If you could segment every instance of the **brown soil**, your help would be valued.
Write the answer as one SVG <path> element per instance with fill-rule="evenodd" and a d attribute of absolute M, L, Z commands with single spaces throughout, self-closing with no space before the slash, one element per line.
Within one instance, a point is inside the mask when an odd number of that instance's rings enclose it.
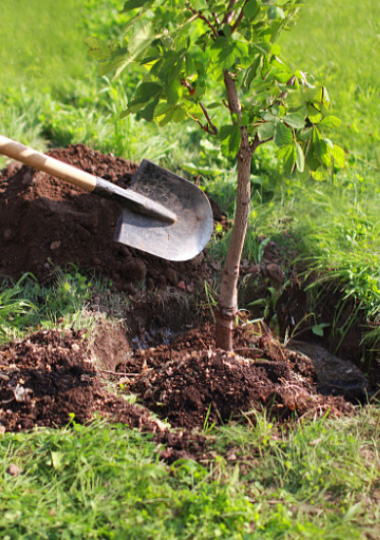
<path fill-rule="evenodd" d="M 0 348 L 0 424 L 2 432 L 28 430 L 36 426 L 58 427 L 65 425 L 72 420 L 81 423 L 87 423 L 93 420 L 96 413 L 112 422 L 123 423 L 130 427 L 153 433 L 154 439 L 165 446 L 161 451 L 162 457 L 169 462 L 184 457 L 203 457 L 206 439 L 200 435 L 183 432 L 170 432 L 160 420 L 152 416 L 149 410 L 140 405 L 132 405 L 113 391 L 108 371 L 96 366 L 97 362 L 93 350 L 89 349 L 87 344 L 80 332 L 55 330 L 37 332 L 26 339 Z"/>
<path fill-rule="evenodd" d="M 205 444 L 203 436 L 194 434 L 193 429 L 234 420 L 242 421 L 254 411 L 265 409 L 274 420 L 281 422 L 300 417 L 352 413 L 353 405 L 347 401 L 361 399 L 367 384 L 364 378 L 350 376 L 346 386 L 320 377 L 315 366 L 324 365 L 299 352 L 286 350 L 275 341 L 268 329 L 247 324 L 236 330 L 234 355 L 215 349 L 212 325 L 203 318 L 200 326 L 194 311 L 186 305 L 186 294 L 198 291 L 205 278 L 220 270 L 220 262 L 208 260 L 202 254 L 187 263 L 171 263 L 114 243 L 113 234 L 120 208 L 116 204 L 82 192 L 41 172 L 11 164 L 0 175 L 0 276 L 19 277 L 28 270 L 43 282 L 50 280 L 55 265 L 63 267 L 71 263 L 110 279 L 116 288 L 135 294 L 126 314 L 128 329 L 103 322 L 98 326 L 91 346 L 79 331 L 40 331 L 17 343 L 0 347 L 0 429 L 16 432 L 38 426 L 63 426 L 72 418 L 81 423 L 91 422 L 96 412 L 112 420 L 153 432 L 156 441 L 165 443 L 164 458 L 170 461 L 180 457 L 203 455 Z M 129 185 L 136 166 L 111 155 L 106 156 L 81 145 L 49 152 L 53 156 L 125 187 Z M 243 292 L 247 303 L 251 301 L 249 294 L 267 294 L 268 285 L 280 291 L 285 279 L 282 257 L 272 241 L 267 245 L 261 265 L 242 264 L 242 275 L 254 285 Z M 288 318 L 304 307 L 301 299 L 297 299 L 291 309 L 282 302 Z M 139 405 L 132 405 L 124 398 L 137 393 Z M 159 295 L 155 289 L 174 290 L 176 295 Z M 178 431 L 172 432 L 162 423 L 166 418 Z M 214 218 L 223 219 L 220 209 L 214 204 Z M 117 392 L 121 382 L 124 389 L 124 396 Z"/>
<path fill-rule="evenodd" d="M 200 280 L 208 271 L 201 255 L 187 263 L 171 263 L 113 242 L 113 237 L 120 208 L 118 204 L 84 192 L 69 184 L 26 166 L 19 167 L 13 163 L 0 173 L 0 251 L 2 255 L 0 261 L 0 276 L 10 276 L 17 279 L 25 272 L 32 272 L 41 282 L 50 279 L 55 266 L 64 267 L 72 262 L 84 270 L 94 271 L 111 280 L 115 287 L 133 292 L 133 283 L 145 282 L 148 290 L 169 285 L 192 292 Z M 137 166 L 128 161 L 94 151 L 83 145 L 73 145 L 66 148 L 51 151 L 49 155 L 124 187 L 129 186 Z M 221 212 L 214 203 L 215 212 Z"/>
<path fill-rule="evenodd" d="M 186 429 L 203 428 L 206 420 L 210 423 L 221 423 L 242 418 L 242 413 L 265 408 L 273 418 L 282 421 L 292 416 L 321 415 L 329 410 L 333 415 L 352 411 L 352 406 L 340 397 L 318 395 L 316 373 L 311 362 L 294 352 L 285 351 L 268 338 L 266 344 L 260 337 L 263 350 L 256 347 L 261 344 L 256 340 L 247 341 L 247 335 L 235 336 L 240 349 L 247 357 L 216 350 L 210 346 L 213 341 L 208 324 L 202 331 L 192 330 L 175 340 L 172 345 L 126 353 L 121 364 L 114 364 L 121 351 L 117 348 L 106 351 L 97 345 L 89 346 L 79 331 L 40 331 L 21 341 L 0 347 L 0 422 L 6 431 L 17 431 L 39 426 L 58 426 L 66 424 L 74 414 L 75 421 L 83 423 L 93 420 L 95 411 L 115 421 L 156 432 L 162 432 L 166 429 L 161 422 L 152 418 L 150 410 L 163 419 L 168 419 L 172 426 Z M 137 394 L 142 405 L 132 405 L 115 393 L 121 382 L 130 392 Z M 121 337 L 117 335 L 120 329 L 109 327 L 109 332 L 122 344 Z"/>

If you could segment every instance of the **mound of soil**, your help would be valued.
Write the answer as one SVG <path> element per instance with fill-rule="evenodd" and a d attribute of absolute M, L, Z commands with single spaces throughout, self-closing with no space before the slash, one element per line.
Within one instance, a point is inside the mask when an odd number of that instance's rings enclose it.
<path fill-rule="evenodd" d="M 135 353 L 134 370 L 138 361 L 142 367 L 142 373 L 131 382 L 131 390 L 139 395 L 146 406 L 161 417 L 168 419 L 171 425 L 185 428 L 203 427 L 204 423 L 215 424 L 242 419 L 242 413 L 265 409 L 274 420 L 282 422 L 294 416 L 301 417 L 309 414 L 318 416 L 329 411 L 335 414 L 353 411 L 352 406 L 340 396 L 324 396 L 318 393 L 318 376 L 312 362 L 308 357 L 283 349 L 269 337 L 252 338 L 248 332 L 237 332 L 235 339 L 238 349 L 244 356 L 215 349 L 210 328 L 192 330 L 175 340 L 172 345 L 159 347 L 154 350 L 140 351 Z"/>
<path fill-rule="evenodd" d="M 149 412 L 140 407 L 133 406 L 104 389 L 98 377 L 96 368 L 88 353 L 88 349 L 81 333 L 68 330 L 63 332 L 56 331 L 41 331 L 31 335 L 27 339 L 0 348 L 0 423 L 6 431 L 18 431 L 40 426 L 56 427 L 67 424 L 73 416 L 77 422 L 85 423 L 93 419 L 96 411 L 103 416 L 125 423 L 132 427 L 147 427 L 151 430 L 157 430 L 157 423 L 150 416 Z"/>
<path fill-rule="evenodd" d="M 191 292 L 202 277 L 208 273 L 207 267 L 202 262 L 202 254 L 189 263 L 170 263 L 114 242 L 113 237 L 120 208 L 118 204 L 84 192 L 73 186 L 32 168 L 11 163 L 0 175 L 0 276 L 10 276 L 17 279 L 25 272 L 31 272 L 42 282 L 50 279 L 54 266 L 64 267 L 72 263 L 87 271 L 95 270 L 99 274 L 111 279 L 114 285 L 121 290 L 131 290 L 131 284 L 145 280 L 148 289 L 170 285 Z M 64 149 L 55 149 L 48 153 L 55 158 L 73 165 L 92 174 L 113 182 L 124 188 L 129 186 L 138 165 L 120 158 L 94 151 L 83 145 L 71 145 Z"/>
<path fill-rule="evenodd" d="M 317 378 L 312 363 L 298 354 L 281 351 L 283 358 L 279 360 L 279 350 L 267 343 L 264 357 L 254 360 L 255 347 L 249 358 L 209 348 L 205 343 L 210 340 L 208 329 L 201 332 L 193 330 L 176 340 L 173 345 L 137 351 L 126 356 L 123 373 L 109 370 L 106 362 L 111 356 L 101 352 L 102 367 L 95 356 L 97 349 L 89 347 L 81 333 L 70 330 L 40 331 L 21 341 L 0 347 L 0 423 L 5 431 L 18 431 L 40 426 L 54 427 L 67 424 L 73 416 L 77 422 L 85 423 L 93 420 L 96 412 L 114 421 L 160 433 L 166 433 L 166 441 L 174 437 L 159 420 L 152 418 L 150 410 L 163 419 L 168 419 L 171 425 L 190 431 L 194 428 L 202 429 L 206 421 L 215 424 L 242 419 L 242 413 L 265 408 L 276 421 L 284 421 L 294 414 L 298 416 L 351 412 L 353 407 L 341 397 L 323 396 L 317 393 Z M 144 406 L 130 404 L 111 389 L 120 387 L 120 382 L 139 397 Z M 202 344 L 201 348 L 186 346 Z"/>
<path fill-rule="evenodd" d="M 0 432 L 29 430 L 36 426 L 57 427 L 66 425 L 72 419 L 80 423 L 87 423 L 92 421 L 97 413 L 111 422 L 123 423 L 131 428 L 137 428 L 152 433 L 155 441 L 160 444 L 158 449 L 162 458 L 170 463 L 181 458 L 194 458 L 201 459 L 205 457 L 205 438 L 200 434 L 191 434 L 187 432 L 172 432 L 159 420 L 151 415 L 150 411 L 143 406 L 130 404 L 126 400 L 112 392 L 109 377 L 103 378 L 107 371 L 97 366 L 98 362 L 81 333 L 70 330 L 63 331 L 53 330 L 38 332 L 21 341 L 0 348 Z"/>

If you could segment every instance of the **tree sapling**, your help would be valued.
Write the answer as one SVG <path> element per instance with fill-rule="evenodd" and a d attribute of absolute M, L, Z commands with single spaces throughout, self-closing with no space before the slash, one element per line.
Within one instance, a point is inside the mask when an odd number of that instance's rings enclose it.
<path fill-rule="evenodd" d="M 197 123 L 202 131 L 218 140 L 224 155 L 237 158 L 237 184 L 236 209 L 230 245 L 224 265 L 220 294 L 216 312 L 216 346 L 226 350 L 233 350 L 233 331 L 237 310 L 237 291 L 240 263 L 250 212 L 251 186 L 250 180 L 252 157 L 259 146 L 272 141 L 278 148 L 278 154 L 286 174 L 321 175 L 321 170 L 334 166 L 342 166 L 344 162 L 344 151 L 322 135 L 322 127 L 336 127 L 340 121 L 329 114 L 330 99 L 325 86 L 316 83 L 299 70 L 291 71 L 279 58 L 280 48 L 277 41 L 282 31 L 290 28 L 301 5 L 301 0 L 171 0 L 126 0 L 123 10 L 132 16 L 126 26 L 123 47 L 113 47 L 98 38 L 88 38 L 86 42 L 93 57 L 100 61 L 99 74 L 113 72 L 118 76 L 129 67 L 137 74 L 128 84 L 135 82 L 135 92 L 124 115 L 134 114 L 150 122 L 156 122 L 162 126 L 170 122 L 179 123 L 189 120 Z"/>

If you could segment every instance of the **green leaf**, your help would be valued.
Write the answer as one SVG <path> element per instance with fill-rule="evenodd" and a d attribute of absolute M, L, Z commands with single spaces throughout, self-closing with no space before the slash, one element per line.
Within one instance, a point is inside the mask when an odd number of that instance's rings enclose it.
<path fill-rule="evenodd" d="M 125 62 L 125 58 L 127 54 L 127 49 L 123 48 L 120 48 L 112 54 L 111 58 L 107 61 L 100 63 L 98 68 L 98 72 L 99 76 L 103 76 L 111 72 L 116 70 Z"/>
<path fill-rule="evenodd" d="M 278 121 L 272 121 L 270 122 L 266 122 L 261 124 L 258 129 L 258 134 L 260 141 L 264 141 L 273 137 L 274 136 L 277 124 Z"/>
<path fill-rule="evenodd" d="M 311 172 L 311 177 L 312 175 L 313 179 L 317 181 L 322 182 L 326 181 L 328 177 L 326 170 L 321 167 Z"/>
<path fill-rule="evenodd" d="M 223 141 L 229 137 L 234 127 L 233 125 L 222 125 L 220 129 L 218 135 L 218 139 L 221 141 Z"/>
<path fill-rule="evenodd" d="M 330 152 L 331 150 L 328 144 L 325 140 L 321 140 L 319 146 L 319 157 L 323 166 L 327 168 L 331 166 L 331 156 Z"/>
<path fill-rule="evenodd" d="M 153 82 L 142 82 L 137 88 L 136 93 L 136 97 L 142 98 L 146 98 L 148 100 L 158 95 L 161 95 L 163 88 L 160 84 Z"/>
<path fill-rule="evenodd" d="M 134 32 L 131 38 L 128 51 L 116 67 L 115 76 L 119 76 L 124 69 L 125 69 L 150 47 L 153 40 L 159 37 L 159 35 L 155 35 L 153 29 L 151 21 L 138 21 L 134 27 Z"/>
<path fill-rule="evenodd" d="M 269 53 L 271 49 L 271 45 L 270 43 L 260 42 L 258 43 L 252 43 L 253 47 L 257 49 L 261 55 L 265 56 L 265 55 Z"/>
<path fill-rule="evenodd" d="M 238 151 L 240 146 L 241 138 L 241 131 L 239 126 L 235 125 L 233 130 L 229 139 L 229 150 L 231 154 L 236 154 Z"/>
<path fill-rule="evenodd" d="M 200 10 L 207 9 L 207 4 L 206 0 L 192 0 L 192 4 L 191 2 L 192 7 L 196 10 Z"/>
<path fill-rule="evenodd" d="M 184 108 L 180 106 L 176 106 L 173 112 L 172 120 L 176 123 L 179 123 L 183 121 L 187 118 L 187 112 Z"/>
<path fill-rule="evenodd" d="M 332 156 L 334 160 L 334 165 L 338 168 L 344 168 L 345 166 L 345 154 L 344 149 L 337 145 L 334 145 L 332 150 L 330 151 Z"/>
<path fill-rule="evenodd" d="M 99 60 L 103 60 L 107 59 L 111 56 L 112 52 L 110 48 L 107 43 L 100 39 L 96 37 L 89 37 L 84 40 L 84 42 L 89 48 L 89 53 L 94 59 Z"/>
<path fill-rule="evenodd" d="M 140 118 L 144 119 L 149 122 L 153 122 L 152 121 L 154 117 L 154 113 L 159 101 L 159 98 L 155 98 L 157 99 L 152 100 L 144 109 L 138 112 L 137 116 L 140 120 Z"/>
<path fill-rule="evenodd" d="M 315 324 L 312 328 L 312 332 L 316 335 L 322 337 L 323 337 L 324 333 L 324 328 L 330 326 L 329 323 L 321 323 L 319 324 Z"/>
<path fill-rule="evenodd" d="M 297 133 L 297 138 L 303 142 L 307 141 L 308 140 L 312 137 L 313 129 L 312 127 L 309 127 Z"/>
<path fill-rule="evenodd" d="M 127 12 L 141 7 L 145 4 L 151 1 L 152 0 L 127 0 L 124 5 L 122 12 Z"/>
<path fill-rule="evenodd" d="M 303 172 L 305 167 L 305 157 L 302 148 L 298 142 L 295 142 L 296 156 L 296 163 L 297 169 L 301 172 Z"/>
<path fill-rule="evenodd" d="M 119 118 L 122 119 L 130 115 L 131 113 L 132 115 L 132 111 L 128 108 L 126 109 L 121 113 L 120 112 Z"/>
<path fill-rule="evenodd" d="M 308 119 L 309 119 L 311 123 L 316 124 L 320 122 L 322 118 L 322 114 L 312 105 L 308 104 L 307 108 L 308 112 Z"/>
<path fill-rule="evenodd" d="M 321 102 L 328 108 L 330 107 L 331 101 L 329 94 L 326 87 L 324 86 L 322 86 L 321 93 Z"/>
<path fill-rule="evenodd" d="M 321 134 L 316 126 L 314 126 L 310 149 L 311 154 L 313 157 L 312 159 L 316 160 L 326 168 L 330 167 L 331 163 L 330 147 L 327 142 L 323 139 Z M 310 168 L 316 170 L 314 169 L 319 168 L 308 159 L 308 164 Z"/>
<path fill-rule="evenodd" d="M 292 143 L 293 139 L 293 137 L 292 130 L 284 125 L 284 124 L 280 122 L 276 125 L 275 138 L 275 144 L 278 146 L 283 146 Z"/>
<path fill-rule="evenodd" d="M 262 68 L 263 62 L 263 57 L 262 55 L 258 55 L 254 61 L 247 69 L 245 76 L 243 85 L 245 89 L 249 89 L 251 85 L 252 82 L 256 76 L 258 70 Z"/>
<path fill-rule="evenodd" d="M 248 0 L 243 9 L 244 15 L 250 20 L 254 19 L 258 13 L 260 9 L 257 0 Z"/>
<path fill-rule="evenodd" d="M 236 154 L 239 148 L 240 144 L 241 136 L 240 127 L 237 125 L 225 125 L 220 128 L 218 135 L 218 139 L 222 141 L 222 145 L 227 154 Z"/>
<path fill-rule="evenodd" d="M 278 153 L 279 158 L 282 159 L 285 174 L 291 174 L 293 171 L 296 164 L 297 156 L 295 144 L 291 143 L 291 144 L 286 145 L 281 148 Z"/>
<path fill-rule="evenodd" d="M 299 113 L 289 113 L 282 117 L 282 120 L 288 125 L 296 129 L 300 129 L 304 128 L 305 124 L 305 120 L 303 115 Z"/>
<path fill-rule="evenodd" d="M 264 120 L 268 122 L 277 120 L 277 116 L 276 116 L 270 112 L 262 112 L 260 114 L 263 120 Z"/>
<path fill-rule="evenodd" d="M 212 103 L 207 105 L 206 108 L 208 110 L 217 108 L 221 107 L 222 103 L 220 102 L 212 102 Z"/>
<path fill-rule="evenodd" d="M 146 105 L 149 102 L 153 99 L 159 99 L 163 91 L 163 87 L 157 83 L 151 82 L 144 82 L 138 86 L 136 91 L 136 95 L 133 100 L 129 103 L 128 108 L 125 115 L 123 112 L 122 118 L 123 117 L 130 113 L 135 113 L 141 111 Z"/>
<path fill-rule="evenodd" d="M 228 45 L 220 52 L 219 56 L 219 60 L 223 62 L 223 67 L 224 69 L 228 69 L 232 67 L 233 66 L 236 59 L 236 53 L 235 48 L 233 43 L 228 43 Z"/>
<path fill-rule="evenodd" d="M 166 87 L 166 92 L 168 104 L 173 105 L 178 101 L 181 85 L 179 79 L 175 79 L 170 81 Z"/>
<path fill-rule="evenodd" d="M 285 14 L 282 8 L 274 6 L 269 6 L 267 11 L 269 19 L 275 19 L 279 18 L 281 19 L 285 19 Z"/>
<path fill-rule="evenodd" d="M 326 116 L 319 124 L 329 128 L 338 128 L 341 124 L 341 120 L 338 118 L 334 116 Z"/>

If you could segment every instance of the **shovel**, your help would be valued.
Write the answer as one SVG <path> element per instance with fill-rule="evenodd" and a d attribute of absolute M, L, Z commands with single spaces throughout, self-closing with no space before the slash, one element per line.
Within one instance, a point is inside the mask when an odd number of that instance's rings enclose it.
<path fill-rule="evenodd" d="M 162 168 L 147 160 L 143 160 L 133 178 L 130 188 L 124 189 L 110 182 L 81 170 L 0 135 L 0 153 L 73 184 L 86 191 L 119 202 L 122 207 L 122 212 L 118 220 L 114 237 L 115 241 L 163 258 L 174 261 L 183 261 L 191 259 L 201 252 L 208 242 L 213 231 L 213 217 L 209 201 L 203 192 L 196 186 L 190 182 Z"/>

